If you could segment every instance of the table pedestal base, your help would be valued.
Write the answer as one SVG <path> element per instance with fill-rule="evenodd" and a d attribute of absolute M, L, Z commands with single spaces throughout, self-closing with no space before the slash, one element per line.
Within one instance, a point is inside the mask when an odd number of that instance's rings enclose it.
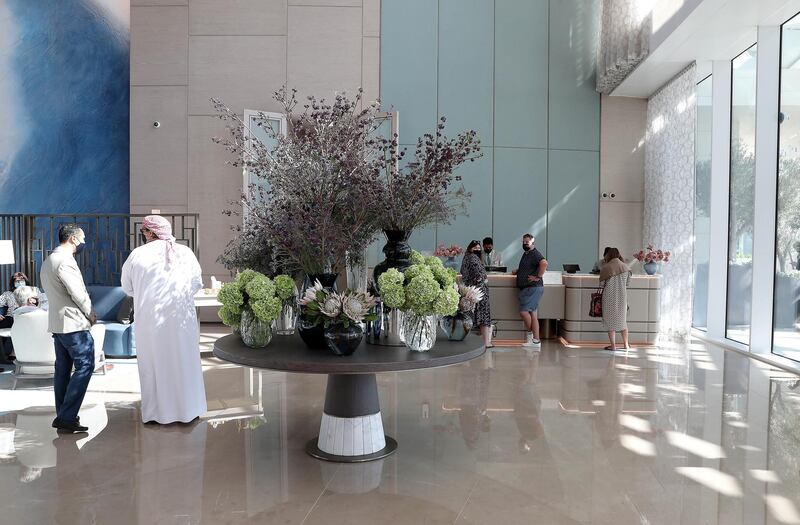
<path fill-rule="evenodd" d="M 324 411 L 322 417 L 319 436 L 311 440 L 306 446 L 306 450 L 311 456 L 328 461 L 345 462 L 359 462 L 376 460 L 388 456 L 396 450 L 397 442 L 384 434 L 375 374 L 329 374 L 328 379 Z"/>

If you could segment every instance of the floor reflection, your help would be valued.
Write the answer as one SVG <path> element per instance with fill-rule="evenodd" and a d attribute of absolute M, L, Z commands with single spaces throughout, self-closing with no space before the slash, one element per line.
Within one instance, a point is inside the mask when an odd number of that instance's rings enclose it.
<path fill-rule="evenodd" d="M 228 365 L 207 357 L 203 360 L 210 412 L 193 425 L 150 426 L 140 424 L 135 362 L 119 362 L 107 376 L 94 376 L 81 418 L 92 429 L 89 435 L 59 437 L 49 425 L 54 416 L 51 386 L 35 380 L 12 391 L 8 374 L 0 374 L 0 488 L 5 494 L 3 523 L 131 523 L 408 523 L 777 524 L 800 523 L 800 379 L 742 356 L 697 343 L 616 352 L 570 349 L 547 343 L 540 355 L 519 349 L 495 353 L 461 366 L 377 376 L 386 431 L 401 445 L 396 455 L 373 463 L 343 465 L 316 461 L 303 452 L 304 443 L 318 431 L 325 377 L 256 371 Z"/>

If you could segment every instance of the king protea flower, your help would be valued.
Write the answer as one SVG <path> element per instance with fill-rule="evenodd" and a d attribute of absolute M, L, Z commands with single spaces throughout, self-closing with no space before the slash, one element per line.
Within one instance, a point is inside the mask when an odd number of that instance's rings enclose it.
<path fill-rule="evenodd" d="M 459 310 L 463 312 L 471 312 L 480 301 L 484 298 L 484 294 L 481 289 L 475 286 L 468 286 L 461 284 L 458 287 L 458 291 L 461 298 L 459 302 Z"/>
<path fill-rule="evenodd" d="M 318 292 L 323 290 L 323 286 L 321 284 L 319 280 L 315 280 L 314 285 L 306 289 L 303 296 L 299 301 L 299 304 L 304 306 L 316 300 L 317 294 Z"/>
<path fill-rule="evenodd" d="M 337 293 L 333 293 L 326 298 L 323 303 L 320 304 L 320 312 L 327 317 L 334 318 L 338 316 L 342 312 L 343 298 Z"/>
<path fill-rule="evenodd" d="M 368 313 L 371 308 L 375 305 L 376 301 L 374 297 L 366 293 L 354 293 L 344 296 L 342 303 L 342 310 L 345 316 L 356 323 L 361 322 Z"/>

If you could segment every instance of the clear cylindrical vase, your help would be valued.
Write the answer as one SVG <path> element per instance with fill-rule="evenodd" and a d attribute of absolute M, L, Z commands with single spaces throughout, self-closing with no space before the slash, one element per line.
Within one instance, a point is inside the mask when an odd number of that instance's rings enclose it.
<path fill-rule="evenodd" d="M 421 352 L 428 351 L 435 345 L 436 341 L 438 325 L 436 315 L 421 315 L 411 312 L 404 312 L 401 333 L 401 338 L 405 344 L 410 350 Z"/>
<path fill-rule="evenodd" d="M 296 297 L 292 297 L 283 301 L 280 314 L 276 320 L 275 319 L 274 330 L 275 334 L 283 336 L 293 335 L 296 330 L 298 314 L 297 307 L 297 301 Z"/>

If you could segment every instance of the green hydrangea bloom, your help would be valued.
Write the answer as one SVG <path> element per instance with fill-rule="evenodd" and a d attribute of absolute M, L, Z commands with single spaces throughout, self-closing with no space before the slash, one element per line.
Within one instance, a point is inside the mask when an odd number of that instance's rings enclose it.
<path fill-rule="evenodd" d="M 427 315 L 431 308 L 432 303 L 437 297 L 441 289 L 438 283 L 431 277 L 423 275 L 412 278 L 406 287 L 406 302 L 410 310 L 423 315 Z"/>
<path fill-rule="evenodd" d="M 412 264 L 414 265 L 421 264 L 425 264 L 425 257 L 419 252 L 415 250 L 412 250 L 412 253 L 410 259 Z"/>
<path fill-rule="evenodd" d="M 431 268 L 425 265 L 413 265 L 405 270 L 405 279 L 410 281 L 416 277 L 421 276 L 432 279 L 434 278 L 434 274 L 431 269 Z"/>
<path fill-rule="evenodd" d="M 267 298 L 274 297 L 275 293 L 275 286 L 272 281 L 272 280 L 262 274 L 258 274 L 249 281 L 245 287 L 245 290 L 250 298 L 250 302 L 267 299 Z"/>
<path fill-rule="evenodd" d="M 238 327 L 241 322 L 241 313 L 230 308 L 226 306 L 224 306 L 219 310 L 218 315 L 219 317 L 225 325 L 233 327 Z"/>
<path fill-rule="evenodd" d="M 396 285 L 401 285 L 404 283 L 405 277 L 402 273 L 395 268 L 390 268 L 379 276 L 378 281 L 379 290 L 387 286 Z"/>
<path fill-rule="evenodd" d="M 429 256 L 425 258 L 425 264 L 433 268 L 438 267 L 443 267 L 443 263 L 441 259 L 439 257 L 433 256 Z"/>
<path fill-rule="evenodd" d="M 398 284 L 387 283 L 386 285 L 381 287 L 380 295 L 385 305 L 394 308 L 401 308 L 405 305 L 406 299 L 406 295 L 402 286 Z"/>
<path fill-rule="evenodd" d="M 283 301 L 296 295 L 297 292 L 295 282 L 289 275 L 279 275 L 274 278 L 275 292 L 278 298 Z"/>
<path fill-rule="evenodd" d="M 457 274 L 455 270 L 451 268 L 446 268 L 442 266 L 436 266 L 431 269 L 433 275 L 437 282 L 444 288 L 451 287 L 456 281 Z"/>
<path fill-rule="evenodd" d="M 240 290 L 244 291 L 248 283 L 255 277 L 263 274 L 256 271 L 250 269 L 246 269 L 238 274 L 235 281 L 239 285 Z"/>
<path fill-rule="evenodd" d="M 441 291 L 433 304 L 432 309 L 434 314 L 442 316 L 447 316 L 454 315 L 457 311 L 460 297 L 457 291 L 451 286 Z"/>
<path fill-rule="evenodd" d="M 281 300 L 276 297 L 272 296 L 264 299 L 253 301 L 250 305 L 254 315 L 260 320 L 266 322 L 272 322 L 280 315 L 281 307 Z"/>
<path fill-rule="evenodd" d="M 224 305 L 233 311 L 238 313 L 241 307 L 244 303 L 244 297 L 239 287 L 238 283 L 234 282 L 229 283 L 224 283 L 218 293 L 218 300 Z"/>

